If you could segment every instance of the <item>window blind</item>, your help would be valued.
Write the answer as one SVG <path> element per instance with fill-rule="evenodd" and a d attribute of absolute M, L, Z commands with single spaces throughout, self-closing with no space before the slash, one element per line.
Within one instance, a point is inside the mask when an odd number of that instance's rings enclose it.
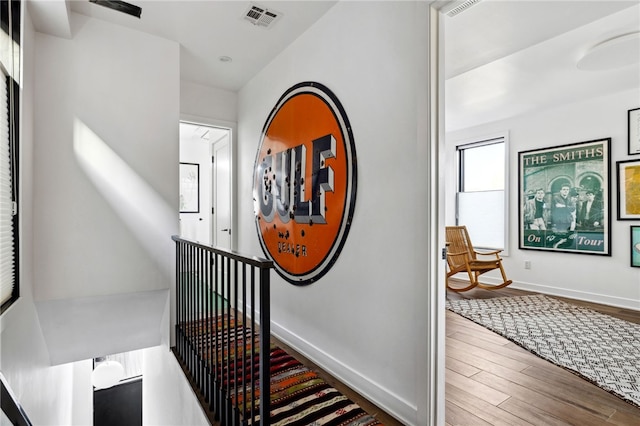
<path fill-rule="evenodd" d="M 9 121 L 8 106 L 9 102 L 7 90 L 7 79 L 4 73 L 0 71 L 0 76 L 3 80 L 0 84 L 0 303 L 4 303 L 11 298 L 15 281 L 14 237 L 13 224 L 14 204 L 12 194 L 12 181 L 11 156 L 9 134 Z"/>
<path fill-rule="evenodd" d="M 458 188 L 456 204 L 456 223 L 467 227 L 476 248 L 507 250 L 507 204 L 508 181 L 506 136 L 496 136 L 494 137 L 463 144 L 457 146 L 458 156 Z"/>

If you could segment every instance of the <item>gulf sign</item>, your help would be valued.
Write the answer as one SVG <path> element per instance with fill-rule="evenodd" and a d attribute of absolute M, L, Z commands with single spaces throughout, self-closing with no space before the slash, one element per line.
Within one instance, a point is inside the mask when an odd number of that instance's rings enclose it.
<path fill-rule="evenodd" d="M 288 89 L 278 101 L 268 117 L 263 129 L 255 163 L 253 195 L 257 231 L 262 248 L 266 256 L 273 260 L 277 273 L 292 284 L 307 285 L 319 280 L 335 263 L 346 240 L 354 212 L 356 196 L 356 153 L 352 132 L 346 113 L 336 96 L 324 85 L 314 82 L 302 82 Z"/>

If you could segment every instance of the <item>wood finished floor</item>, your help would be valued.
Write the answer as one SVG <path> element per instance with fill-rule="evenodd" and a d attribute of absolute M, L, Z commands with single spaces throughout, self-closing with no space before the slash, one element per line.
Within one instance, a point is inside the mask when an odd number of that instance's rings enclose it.
<path fill-rule="evenodd" d="M 640 410 L 574 374 L 540 358 L 506 339 L 448 310 L 446 316 L 446 424 L 471 426 L 494 425 L 621 425 L 629 426 L 640 425 Z M 640 312 L 557 297 L 563 300 L 632 322 L 640 324 Z M 485 298 L 524 295 L 532 293 L 509 288 L 491 291 L 477 289 L 458 294 L 447 290 L 447 298 L 451 300 L 463 298 Z"/>

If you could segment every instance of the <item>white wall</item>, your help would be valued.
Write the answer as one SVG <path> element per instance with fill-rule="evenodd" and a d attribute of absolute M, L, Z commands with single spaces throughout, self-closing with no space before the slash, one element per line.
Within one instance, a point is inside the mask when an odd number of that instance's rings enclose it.
<path fill-rule="evenodd" d="M 210 425 L 198 401 L 198 400 L 175 357 L 169 347 L 169 338 L 170 320 L 169 302 L 167 299 L 165 314 L 161 321 L 161 328 L 163 332 L 163 338 L 161 344 L 143 351 L 143 424 L 156 426 L 165 425 L 169 426 L 186 425 L 193 426 Z"/>
<path fill-rule="evenodd" d="M 427 142 L 416 137 L 421 120 L 427 120 L 427 111 L 417 106 L 427 88 L 428 76 L 421 72 L 427 52 L 423 37 L 428 31 L 427 6 L 418 2 L 338 2 L 328 13 L 251 80 L 239 93 L 239 142 L 238 146 L 239 190 L 239 251 L 262 256 L 254 223 L 252 195 L 253 166 L 262 128 L 269 113 L 286 89 L 302 81 L 317 81 L 327 86 L 340 100 L 352 125 L 358 164 L 356 208 L 350 232 L 338 261 L 320 281 L 304 287 L 295 287 L 272 273 L 272 331 L 407 424 L 415 424 L 422 401 L 416 400 L 424 381 L 415 380 L 426 370 L 427 354 L 416 352 L 416 336 L 425 336 L 426 298 L 422 310 L 414 299 L 429 284 L 425 279 L 426 251 L 426 218 L 420 207 L 428 188 L 418 169 L 425 167 L 426 158 L 419 145 Z"/>
<path fill-rule="evenodd" d="M 99 296 L 151 292 L 166 292 L 173 279 L 173 244 L 169 237 L 178 230 L 179 48 L 178 44 L 72 14 L 73 39 L 68 40 L 35 33 L 29 18 L 25 34 L 24 101 L 22 119 L 21 298 L 2 318 L 1 369 L 34 425 L 92 424 L 91 361 L 86 359 L 52 367 L 50 354 L 37 311 L 37 303 L 75 301 L 84 296 L 101 301 Z M 160 317 L 145 320 L 159 344 L 161 325 L 164 344 L 168 346 L 169 324 L 168 300 L 165 296 Z M 116 345 L 124 339 L 120 331 L 113 336 L 106 333 L 98 337 Z M 139 342 L 147 338 L 133 332 L 131 338 Z M 80 315 L 74 318 L 75 324 L 87 324 Z M 86 345 L 86 340 L 75 339 L 74 345 Z"/>
<path fill-rule="evenodd" d="M 195 117 L 212 118 L 218 121 L 224 121 L 232 123 L 237 122 L 237 106 L 238 98 L 237 93 L 222 89 L 205 86 L 196 83 L 185 81 L 181 81 L 180 86 L 180 110 L 181 114 Z"/>
<path fill-rule="evenodd" d="M 34 425 L 84 425 L 92 423 L 92 397 L 90 381 L 91 362 L 79 362 L 49 368 L 48 352 L 38 319 L 33 299 L 33 181 L 33 163 L 34 147 L 33 136 L 34 84 L 34 45 L 35 35 L 30 16 L 26 12 L 23 37 L 23 75 L 20 153 L 20 236 L 20 268 L 21 290 L 20 298 L 0 319 L 0 368 L 17 398 Z"/>
<path fill-rule="evenodd" d="M 638 221 L 617 221 L 617 203 L 615 162 L 634 158 L 627 155 L 627 110 L 638 107 L 640 88 L 635 89 L 585 101 L 548 109 L 544 111 L 495 122 L 447 134 L 449 182 L 455 182 L 455 142 L 509 130 L 509 146 L 510 178 L 509 235 L 510 255 L 505 257 L 504 264 L 510 279 L 514 280 L 514 287 L 636 309 L 640 309 L 640 269 L 630 267 L 629 240 L 629 225 L 639 225 Z M 555 253 L 518 249 L 518 152 L 528 150 L 592 140 L 611 137 L 611 178 L 608 188 L 611 193 L 611 257 L 565 253 Z M 453 223 L 454 200 L 451 196 L 447 201 L 448 223 Z M 531 270 L 524 270 L 524 260 L 531 260 Z M 456 190 L 453 184 L 448 194 Z"/>
<path fill-rule="evenodd" d="M 35 33 L 27 12 L 24 49 L 24 81 L 21 144 L 21 298 L 2 317 L 0 324 L 0 368 L 33 423 L 40 425 L 87 425 L 93 422 L 90 359 L 50 367 L 51 359 L 34 301 L 41 303 L 76 302 L 83 296 L 101 296 L 146 291 L 157 294 L 157 289 L 166 289 L 173 279 L 173 246 L 168 237 L 177 231 L 179 84 L 179 47 L 174 43 L 72 14 L 73 38 L 68 40 Z M 146 384 L 164 386 L 159 394 L 145 390 L 145 404 L 158 415 L 145 418 L 154 424 L 207 424 L 196 400 L 168 350 L 170 313 L 166 305 L 163 320 L 150 319 L 154 334 L 162 334 L 162 346 L 150 349 Z M 185 100 L 187 113 L 203 116 L 214 115 L 223 120 L 235 120 L 235 94 L 213 89 L 207 92 L 219 95 L 215 101 L 201 99 L 204 90 L 197 88 Z M 100 169 L 100 165 L 112 159 L 109 170 Z M 158 381 L 161 371 L 172 372 Z M 76 341 L 86 349 L 86 341 Z M 131 193 L 117 191 L 129 188 Z"/>
<path fill-rule="evenodd" d="M 92 369 L 91 359 L 50 367 L 47 348 L 33 303 L 28 297 L 24 297 L 3 316 L 3 328 L 1 336 L 1 360 L 0 367 L 17 399 L 34 425 L 86 425 L 92 423 L 93 413 L 92 387 L 90 377 Z"/>
<path fill-rule="evenodd" d="M 177 361 L 167 345 L 162 345 L 151 348 L 145 349 L 143 353 L 143 424 L 157 426 L 164 425 L 171 426 L 182 425 L 197 426 L 201 425 L 205 426 L 209 424 L 208 420 L 199 404 L 198 400 Z"/>
<path fill-rule="evenodd" d="M 36 37 L 34 195 L 35 299 L 40 300 L 74 298 L 166 289 L 173 280 L 173 243 L 169 237 L 178 231 L 179 45 L 175 43 L 77 14 L 71 14 L 73 38 L 68 40 L 38 33 Z"/>

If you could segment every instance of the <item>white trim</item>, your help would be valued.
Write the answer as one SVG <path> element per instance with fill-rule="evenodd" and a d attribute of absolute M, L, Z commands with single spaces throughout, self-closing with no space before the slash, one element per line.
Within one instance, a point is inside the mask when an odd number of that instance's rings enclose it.
<path fill-rule="evenodd" d="M 446 291 L 445 280 L 446 266 L 441 257 L 441 251 L 445 246 L 444 230 L 445 226 L 446 171 L 445 160 L 446 147 L 445 134 L 445 110 L 444 47 L 445 15 L 438 10 L 440 5 L 433 4 L 429 7 L 428 72 L 429 85 L 428 96 L 428 120 L 427 169 L 429 185 L 427 190 L 428 246 L 428 264 L 426 309 L 427 371 L 426 398 L 424 410 L 419 410 L 417 420 L 419 424 L 444 425 L 446 416 L 445 399 L 445 381 L 446 359 L 445 353 L 446 323 L 445 309 Z M 418 366 L 420 369 L 422 353 L 417 350 Z M 417 308 L 419 313 L 422 301 L 417 299 Z M 417 395 L 420 399 L 422 389 L 419 387 Z M 418 380 L 425 380 L 418 374 Z M 424 320 L 423 316 L 418 316 L 419 320 Z"/>
<path fill-rule="evenodd" d="M 515 281 L 509 286 L 511 288 L 554 296 L 559 296 L 581 301 L 596 303 L 609 306 L 623 308 L 633 310 L 640 312 L 640 301 L 632 298 L 625 298 L 613 296 L 609 296 L 605 294 L 580 291 L 572 290 L 554 286 L 520 281 Z M 490 284 L 499 284 L 503 281 L 498 278 L 485 276 L 485 281 Z"/>
<path fill-rule="evenodd" d="M 210 141 L 210 157 L 216 157 L 215 161 L 210 163 L 210 192 L 211 206 L 216 208 L 215 215 L 210 212 L 206 213 L 211 216 L 209 234 L 213 245 L 233 250 L 233 237 L 238 230 L 232 227 L 233 219 L 233 206 L 231 208 L 228 226 L 231 227 L 231 234 L 229 234 L 229 246 L 222 244 L 218 240 L 218 235 L 217 230 L 220 225 L 218 221 L 221 209 L 218 207 L 220 203 L 218 191 L 218 186 L 216 177 L 220 166 L 220 156 L 215 154 L 221 146 L 228 145 L 223 149 L 229 157 L 229 164 L 225 165 L 232 171 L 232 157 L 231 152 L 233 145 L 231 141 L 232 135 L 232 129 L 224 127 L 223 129 L 227 131 L 226 135 L 215 141 Z M 234 194 L 233 187 L 233 175 L 229 176 L 228 189 L 230 199 L 222 200 L 222 204 L 226 202 L 232 205 L 232 199 Z"/>
<path fill-rule="evenodd" d="M 454 142 L 455 149 L 469 145 L 482 146 L 480 145 L 495 143 L 493 142 L 502 139 L 508 139 L 509 135 L 509 130 L 493 133 L 471 137 L 459 140 Z"/>
<path fill-rule="evenodd" d="M 186 114 L 180 113 L 180 121 L 189 123 L 194 124 L 199 124 L 216 127 L 229 128 L 236 132 L 237 127 L 237 123 L 229 121 L 215 119 L 213 118 L 195 115 L 190 114 Z"/>
<path fill-rule="evenodd" d="M 580 291 L 566 289 L 553 286 L 539 284 L 513 281 L 515 282 L 509 287 L 513 288 L 540 293 L 548 295 L 566 297 L 572 299 L 600 304 L 634 310 L 640 312 L 640 302 L 636 299 L 624 298 L 595 293 Z"/>

